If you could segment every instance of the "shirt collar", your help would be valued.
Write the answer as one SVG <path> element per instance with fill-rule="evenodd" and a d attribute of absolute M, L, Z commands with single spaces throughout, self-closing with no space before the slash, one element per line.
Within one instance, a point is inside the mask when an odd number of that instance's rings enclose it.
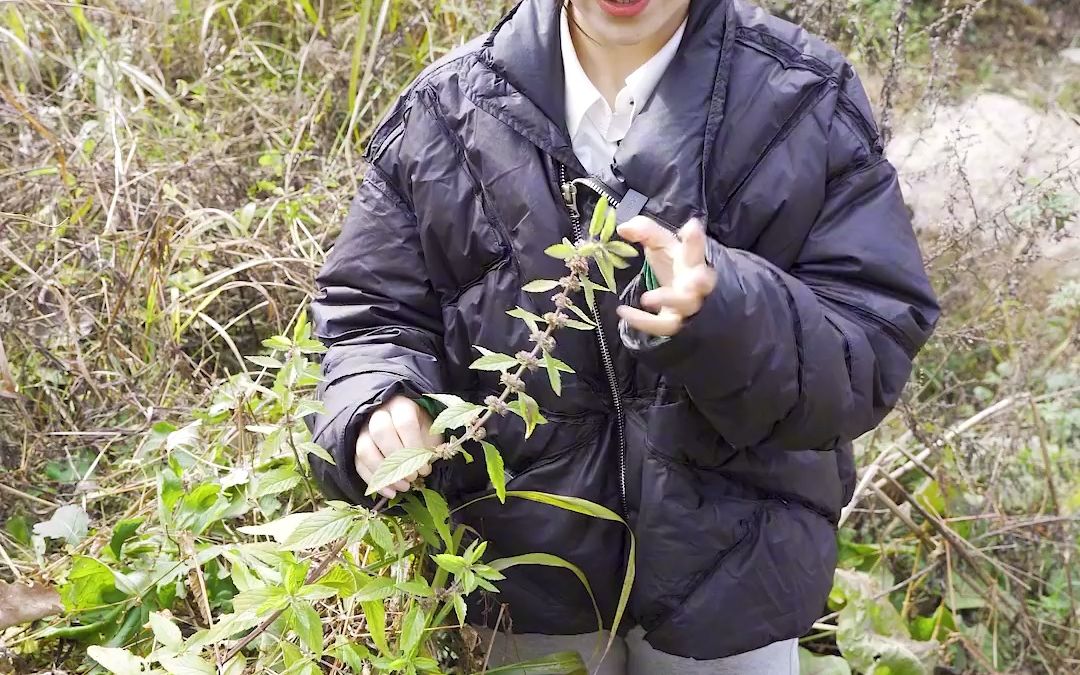
<path fill-rule="evenodd" d="M 565 81 L 566 121 L 568 134 L 573 138 L 590 108 L 603 98 L 584 70 L 577 56 L 570 33 L 567 12 L 564 7 L 560 18 L 561 48 Z M 685 19 L 668 42 L 649 60 L 625 78 L 625 89 L 633 103 L 633 116 L 637 114 L 651 95 L 676 54 L 687 24 Z"/>

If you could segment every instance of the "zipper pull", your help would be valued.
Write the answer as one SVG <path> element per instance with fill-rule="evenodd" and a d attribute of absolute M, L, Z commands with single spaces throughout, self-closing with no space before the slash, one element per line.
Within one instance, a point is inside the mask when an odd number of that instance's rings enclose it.
<path fill-rule="evenodd" d="M 561 186 L 561 190 L 564 203 L 573 219 L 580 219 L 580 213 L 577 204 L 577 185 L 572 182 L 564 182 Z"/>

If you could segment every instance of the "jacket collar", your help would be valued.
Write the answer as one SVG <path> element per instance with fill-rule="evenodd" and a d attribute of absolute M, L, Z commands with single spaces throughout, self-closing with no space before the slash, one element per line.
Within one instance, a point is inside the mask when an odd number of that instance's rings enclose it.
<path fill-rule="evenodd" d="M 665 219 L 667 215 L 678 220 L 705 213 L 703 158 L 709 156 L 722 114 L 735 24 L 731 0 L 692 0 L 685 32 L 679 50 L 657 86 L 656 92 L 639 114 L 616 155 L 621 191 L 631 187 L 651 198 L 646 211 Z M 560 0 L 523 0 L 490 32 L 480 58 L 491 71 L 491 79 L 469 93 L 476 103 L 574 171 L 584 173 L 572 150 L 565 122 L 564 77 L 560 44 Z"/>

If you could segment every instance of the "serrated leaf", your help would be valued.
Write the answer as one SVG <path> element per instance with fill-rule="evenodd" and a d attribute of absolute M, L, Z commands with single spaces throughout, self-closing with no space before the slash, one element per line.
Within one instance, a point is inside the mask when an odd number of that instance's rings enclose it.
<path fill-rule="evenodd" d="M 514 357 L 500 353 L 493 352 L 485 354 L 476 360 L 470 365 L 470 369 L 488 371 L 504 371 L 519 365 L 517 361 Z"/>
<path fill-rule="evenodd" d="M 123 545 L 133 537 L 144 520 L 145 519 L 140 517 L 121 520 L 114 526 L 112 535 L 109 546 L 117 560 L 120 559 Z"/>
<path fill-rule="evenodd" d="M 423 577 L 418 578 L 396 584 L 397 589 L 414 596 L 431 598 L 435 597 L 435 592 Z"/>
<path fill-rule="evenodd" d="M 528 283 L 521 288 L 524 292 L 537 293 L 546 292 L 554 289 L 560 285 L 558 281 L 542 279 L 538 279 Z"/>
<path fill-rule="evenodd" d="M 179 628 L 170 619 L 160 612 L 150 612 L 148 619 L 148 623 L 156 641 L 166 647 L 177 649 L 183 644 L 183 637 Z"/>
<path fill-rule="evenodd" d="M 332 509 L 326 509 L 308 514 L 287 537 L 280 541 L 284 546 L 285 550 L 293 551 L 308 550 L 321 547 L 345 535 L 356 516 L 351 512 Z"/>
<path fill-rule="evenodd" d="M 401 628 L 402 631 L 400 651 L 408 657 L 412 656 L 418 648 L 423 637 L 427 621 L 427 617 L 418 604 L 414 604 L 402 621 Z"/>
<path fill-rule="evenodd" d="M 144 659 L 133 654 L 126 649 L 93 645 L 87 648 L 87 654 L 95 661 L 107 670 L 116 675 L 141 675 L 146 664 Z"/>
<path fill-rule="evenodd" d="M 533 332 L 539 330 L 539 323 L 543 321 L 542 317 L 539 316 L 520 307 L 515 308 L 506 312 L 508 315 L 523 320 Z"/>
<path fill-rule="evenodd" d="M 296 596 L 311 601 L 316 601 L 325 599 L 336 596 L 338 591 L 335 587 L 319 584 L 311 584 L 302 586 L 297 592 Z"/>
<path fill-rule="evenodd" d="M 33 525 L 33 533 L 46 538 L 61 539 L 71 545 L 77 544 L 83 540 L 88 532 L 89 526 L 89 516 L 81 506 L 75 505 L 66 505 L 58 508 L 48 520 Z"/>
<path fill-rule="evenodd" d="M 455 594 L 453 597 L 453 602 L 455 613 L 459 621 L 459 624 L 464 625 L 467 617 L 467 606 L 463 597 L 459 594 Z"/>
<path fill-rule="evenodd" d="M 451 550 L 453 543 L 449 525 L 450 513 L 449 507 L 445 499 L 438 493 L 432 490 L 425 488 L 422 492 L 427 509 L 433 524 L 444 544 L 447 551 Z"/>
<path fill-rule="evenodd" d="M 472 423 L 483 411 L 485 407 L 466 401 L 461 401 L 449 406 L 439 413 L 431 425 L 430 432 L 437 435 L 451 429 L 456 429 L 465 427 Z"/>
<path fill-rule="evenodd" d="M 216 675 L 217 671 L 213 665 L 196 654 L 191 653 L 172 656 L 159 656 L 159 664 L 171 675 Z"/>
<path fill-rule="evenodd" d="M 449 554 L 436 554 L 431 556 L 438 566 L 455 575 L 464 573 L 468 566 L 467 562 L 460 556 Z"/>
<path fill-rule="evenodd" d="M 321 618 L 310 604 L 294 603 L 292 607 L 293 613 L 292 627 L 303 644 L 307 647 L 309 651 L 317 655 L 321 655 L 323 636 Z"/>
<path fill-rule="evenodd" d="M 372 639 L 383 655 L 392 653 L 386 638 L 386 627 L 385 610 L 382 600 L 375 601 L 361 602 L 361 604 L 366 621 L 368 630 Z"/>
<path fill-rule="evenodd" d="M 505 503 L 505 496 L 506 492 L 505 485 L 506 481 L 504 463 L 503 457 L 496 447 L 487 441 L 481 441 L 485 456 L 487 470 L 489 478 L 496 493 L 500 501 Z"/>
<path fill-rule="evenodd" d="M 301 479 L 296 470 L 295 464 L 291 463 L 258 475 L 255 497 L 277 494 L 287 491 L 298 485 Z"/>
<path fill-rule="evenodd" d="M 383 600 L 394 594 L 395 590 L 395 585 L 392 579 L 385 577 L 367 577 L 366 580 L 352 597 L 354 599 L 363 603 Z M 358 575 L 358 579 L 364 579 L 366 575 L 362 577 Z"/>
<path fill-rule="evenodd" d="M 370 480 L 366 494 L 370 495 L 415 473 L 435 459 L 435 452 L 424 448 L 405 448 L 397 451 L 385 458 Z M 432 425 L 432 433 L 438 433 Z"/>
<path fill-rule="evenodd" d="M 247 356 L 246 359 L 251 362 L 261 367 L 275 369 L 283 367 L 284 364 L 276 359 L 266 356 L 257 355 L 253 356 Z"/>

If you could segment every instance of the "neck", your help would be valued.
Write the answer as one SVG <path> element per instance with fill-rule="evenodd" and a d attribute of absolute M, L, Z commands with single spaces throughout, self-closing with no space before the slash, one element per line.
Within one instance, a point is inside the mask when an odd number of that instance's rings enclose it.
<path fill-rule="evenodd" d="M 575 51 L 584 71 L 608 103 L 613 106 L 616 96 L 625 84 L 626 78 L 650 59 L 671 39 L 686 16 L 675 16 L 669 25 L 639 42 L 631 44 L 603 44 L 586 34 L 588 27 L 582 28 L 581 20 L 571 3 L 569 10 L 569 27 Z"/>

